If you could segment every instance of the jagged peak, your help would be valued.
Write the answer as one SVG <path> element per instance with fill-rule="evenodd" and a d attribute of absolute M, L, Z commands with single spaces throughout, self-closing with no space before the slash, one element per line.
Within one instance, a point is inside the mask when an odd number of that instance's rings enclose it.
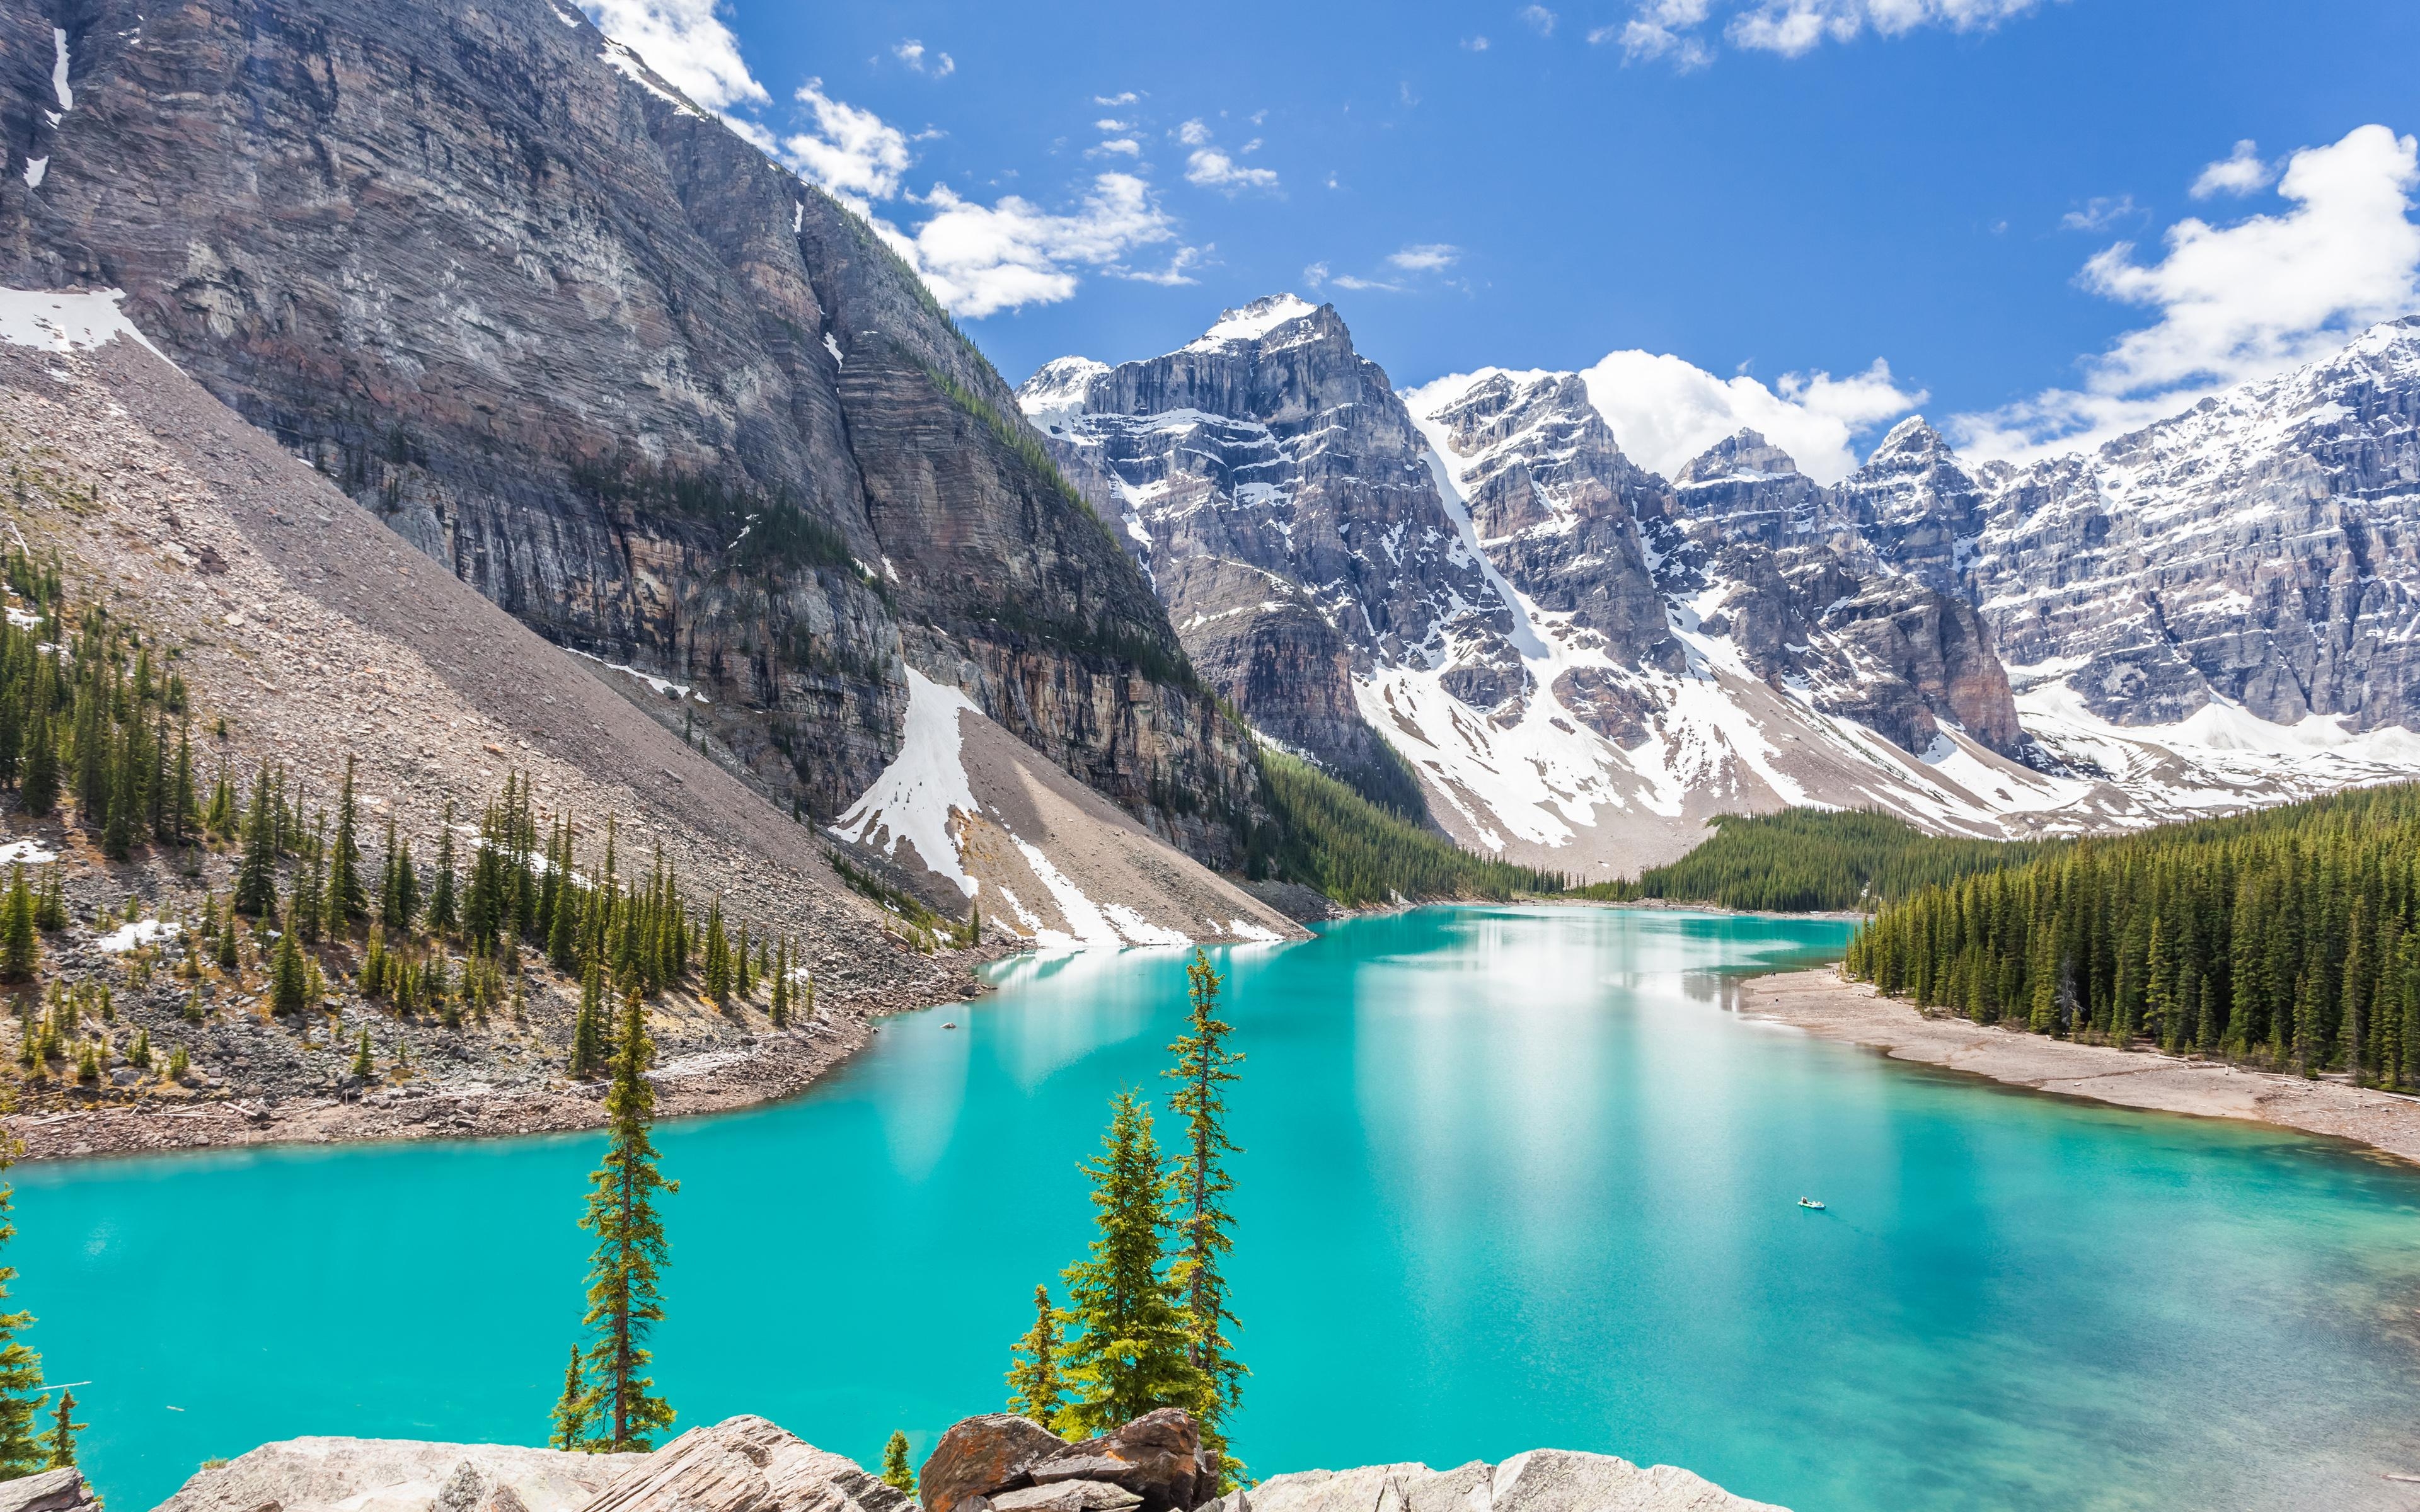
<path fill-rule="evenodd" d="M 1686 462 L 1675 473 L 1671 482 L 1681 486 L 1741 478 L 1785 477 L 1800 473 L 1793 457 L 1753 428 L 1744 427 Z"/>
<path fill-rule="evenodd" d="M 1088 394 L 1094 380 L 1112 370 L 1108 364 L 1087 357 L 1069 355 L 1042 363 L 1016 391 L 1021 410 L 1037 425 L 1047 430 L 1086 409 Z"/>
<path fill-rule="evenodd" d="M 1260 298 L 1243 306 L 1223 311 L 1218 322 L 1183 350 L 1194 351 L 1217 350 L 1232 345 L 1261 340 L 1281 326 L 1333 307 L 1314 304 L 1289 291 Z"/>
<path fill-rule="evenodd" d="M 1918 455 L 1948 450 L 1947 440 L 1921 415 L 1911 415 L 1893 425 L 1869 457 L 1866 465 L 1870 466 L 1886 457 L 1901 455 Z"/>

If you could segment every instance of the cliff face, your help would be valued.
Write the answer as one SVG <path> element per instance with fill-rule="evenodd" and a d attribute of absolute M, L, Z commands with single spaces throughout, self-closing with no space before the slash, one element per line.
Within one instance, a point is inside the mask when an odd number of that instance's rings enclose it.
<path fill-rule="evenodd" d="M 2352 731 L 2420 727 L 2420 640 L 2411 629 L 2420 588 L 2420 319 L 2378 326 L 2334 357 L 2273 379 L 2242 387 L 2099 449 L 1991 474 L 1990 506 L 1963 542 L 1962 592 L 1979 605 L 2012 663 L 2047 666 L 2094 715 L 2118 725 L 2174 724 L 2223 698 L 2262 719 L 2290 724 L 2313 715 L 2340 716 Z"/>
<path fill-rule="evenodd" d="M 1075 474 L 1094 480 L 1097 498 L 1118 513 L 1194 663 L 1267 735 L 1309 753 L 1378 800 L 1417 811 L 1420 799 L 1357 711 L 1351 681 L 1379 662 L 1416 658 L 1442 665 L 1466 701 L 1484 708 L 1525 697 L 1526 682 L 1504 642 L 1511 623 L 1439 494 L 1413 421 L 1380 369 L 1358 354 L 1335 310 L 1280 295 L 1229 313 L 1208 332 L 1178 352 L 1117 366 L 1063 359 L 1030 379 L 1019 398 Z"/>
<path fill-rule="evenodd" d="M 862 223 L 699 113 L 571 10 L 541 0 L 380 6 L 359 0 L 213 0 L 144 15 L 131 0 L 49 0 L 0 21 L 11 158 L 43 157 L 39 183 L 12 172 L 0 189 L 0 271 L 22 285 L 120 285 L 134 321 L 179 365 L 457 575 L 557 642 L 698 687 L 713 702 L 692 709 L 776 797 L 830 816 L 865 788 L 898 748 L 909 664 L 959 687 L 1013 733 L 1199 856 L 1224 860 L 1254 791 L 1249 751 L 1189 674 L 1152 589 L 1086 507 L 1052 478 L 1000 378 Z M 51 76 L 64 45 L 71 103 Z"/>

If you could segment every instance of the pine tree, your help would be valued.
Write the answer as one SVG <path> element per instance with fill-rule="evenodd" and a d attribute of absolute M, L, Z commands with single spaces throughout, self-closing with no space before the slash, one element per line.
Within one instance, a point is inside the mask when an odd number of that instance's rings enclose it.
<path fill-rule="evenodd" d="M 588 1400 L 582 1377 L 581 1350 L 575 1342 L 571 1347 L 562 1393 L 551 1414 L 551 1431 L 549 1442 L 551 1447 L 561 1451 L 579 1451 L 588 1448 Z"/>
<path fill-rule="evenodd" d="M 1217 1015 L 1222 979 L 1198 947 L 1187 968 L 1190 1010 L 1187 1031 L 1169 1047 L 1176 1063 L 1165 1073 L 1177 1084 L 1170 1101 L 1171 1112 L 1186 1120 L 1186 1140 L 1177 1160 L 1177 1246 L 1170 1278 L 1184 1296 L 1190 1335 L 1189 1359 L 1209 1387 L 1201 1417 L 1204 1444 L 1219 1472 L 1221 1489 L 1232 1489 L 1233 1468 L 1227 1463 L 1219 1423 L 1238 1405 L 1245 1368 L 1234 1357 L 1229 1331 L 1234 1323 L 1222 1263 L 1233 1247 L 1233 1217 L 1227 1205 L 1233 1187 L 1223 1157 L 1239 1151 L 1227 1135 L 1224 1084 L 1238 1079 L 1234 1069 L 1245 1057 L 1226 1047 L 1233 1027 Z"/>
<path fill-rule="evenodd" d="M 658 1275 L 667 1261 L 665 1234 L 655 1209 L 656 1194 L 677 1192 L 677 1183 L 661 1178 L 650 1134 L 654 1115 L 654 1091 L 644 1073 L 652 1054 L 641 995 L 634 990 L 628 995 L 607 1100 L 609 1148 L 602 1165 L 592 1176 L 592 1191 L 581 1225 L 598 1238 L 589 1273 L 587 1325 L 594 1339 L 583 1360 L 592 1383 L 587 1397 L 602 1429 L 600 1445 L 611 1453 L 649 1449 L 656 1432 L 670 1427 L 675 1412 L 644 1374 L 651 1359 L 645 1339 L 663 1316 Z"/>
<path fill-rule="evenodd" d="M 909 1446 L 904 1432 L 895 1430 L 886 1443 L 880 1480 L 911 1498 L 916 1491 L 916 1475 L 908 1461 Z"/>
<path fill-rule="evenodd" d="M 22 862 L 11 866 L 11 881 L 5 897 L 0 897 L 0 981 L 21 982 L 33 980 L 39 967 L 39 954 L 36 899 L 28 885 Z"/>
<path fill-rule="evenodd" d="M 1170 1227 L 1170 1188 L 1148 1113 L 1129 1090 L 1112 1099 L 1112 1118 L 1102 1153 L 1086 1166 L 1094 1183 L 1096 1232 L 1088 1257 L 1063 1272 L 1069 1288 L 1068 1317 L 1081 1331 L 1064 1343 L 1063 1376 L 1074 1395 L 1055 1425 L 1061 1432 L 1078 1438 L 1094 1436 L 1163 1406 L 1184 1407 L 1202 1418 L 1211 1406 L 1215 1389 L 1192 1361 L 1190 1330 L 1180 1292 L 1161 1266 L 1163 1238 Z"/>
<path fill-rule="evenodd" d="M 569 1072 L 576 1081 L 593 1080 L 605 1060 L 600 1021 L 603 988 L 601 962 L 592 958 L 583 975 L 582 1002 L 575 1020 Z"/>
<path fill-rule="evenodd" d="M 1062 1409 L 1063 1384 L 1059 1376 L 1060 1321 L 1045 1286 L 1037 1285 L 1034 1291 L 1035 1322 L 1017 1342 L 1013 1352 L 1013 1365 L 1006 1377 L 1010 1394 L 1007 1410 L 1047 1427 L 1055 1422 Z"/>
<path fill-rule="evenodd" d="M 342 939 L 353 921 L 367 916 L 368 897 L 360 873 L 354 758 L 348 754 L 340 793 L 336 829 L 329 856 L 323 918 L 328 934 Z"/>
<path fill-rule="evenodd" d="M 27 733 L 23 774 L 20 779 L 20 797 L 28 814 L 35 818 L 48 817 L 55 808 L 59 792 L 56 739 L 48 712 L 35 717 Z"/>
<path fill-rule="evenodd" d="M 76 1401 L 70 1390 L 62 1390 L 54 1411 L 52 1429 L 45 1441 L 46 1457 L 44 1469 L 70 1468 L 76 1464 L 75 1434 L 89 1426 L 71 1420 Z"/>
<path fill-rule="evenodd" d="M 244 825 L 244 843 L 231 905 L 236 912 L 273 922 L 276 914 L 275 819 L 271 807 L 269 773 L 265 764 L 256 770 L 251 809 Z"/>
<path fill-rule="evenodd" d="M 787 1028 L 790 1020 L 789 961 L 789 940 L 784 936 L 777 952 L 768 1010 L 771 1025 L 777 1028 Z"/>
<path fill-rule="evenodd" d="M 293 932 L 289 930 L 281 935 L 272 958 L 271 976 L 271 1006 L 272 1014 L 281 1016 L 302 1012 L 306 1005 L 306 981 L 302 954 L 297 946 Z"/>
<path fill-rule="evenodd" d="M 0 1312 L 0 1479 L 15 1479 L 42 1470 L 46 1457 L 35 1436 L 35 1422 L 41 1399 L 42 1370 L 39 1357 L 18 1337 L 35 1319 L 29 1311 Z M 8 1218 L 11 1188 L 0 1183 L 0 1246 L 15 1236 L 13 1222 Z M 23 1149 L 11 1138 L 0 1140 L 0 1173 L 12 1164 Z M 8 1284 L 17 1278 L 12 1266 L 0 1266 L 0 1305 L 6 1305 Z"/>
<path fill-rule="evenodd" d="M 436 875 L 428 905 L 427 923 L 430 932 L 441 936 L 454 933 L 459 926 L 456 891 L 454 822 L 454 808 L 450 798 L 445 806 L 436 861 Z"/>

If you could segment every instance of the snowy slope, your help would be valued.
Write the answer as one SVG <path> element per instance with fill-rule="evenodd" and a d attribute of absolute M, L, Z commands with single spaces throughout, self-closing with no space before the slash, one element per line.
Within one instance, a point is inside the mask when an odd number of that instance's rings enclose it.
<path fill-rule="evenodd" d="M 1300 934 L 1294 924 L 1163 842 L 987 718 L 963 693 L 908 669 L 909 706 L 900 754 L 829 829 L 833 838 L 916 876 L 927 876 L 954 887 L 984 914 L 988 930 L 1022 936 L 1049 950 L 1275 940 Z"/>

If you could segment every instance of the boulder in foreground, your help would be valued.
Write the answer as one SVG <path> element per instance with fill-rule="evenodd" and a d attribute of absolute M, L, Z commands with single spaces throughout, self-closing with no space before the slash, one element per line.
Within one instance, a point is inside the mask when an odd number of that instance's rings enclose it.
<path fill-rule="evenodd" d="M 919 1494 L 927 1512 L 953 1512 L 973 1497 L 992 1498 L 1032 1486 L 1034 1467 L 1069 1450 L 1067 1443 L 1030 1418 L 1009 1413 L 989 1413 L 962 1419 L 945 1433 L 924 1463 L 918 1476 Z"/>

